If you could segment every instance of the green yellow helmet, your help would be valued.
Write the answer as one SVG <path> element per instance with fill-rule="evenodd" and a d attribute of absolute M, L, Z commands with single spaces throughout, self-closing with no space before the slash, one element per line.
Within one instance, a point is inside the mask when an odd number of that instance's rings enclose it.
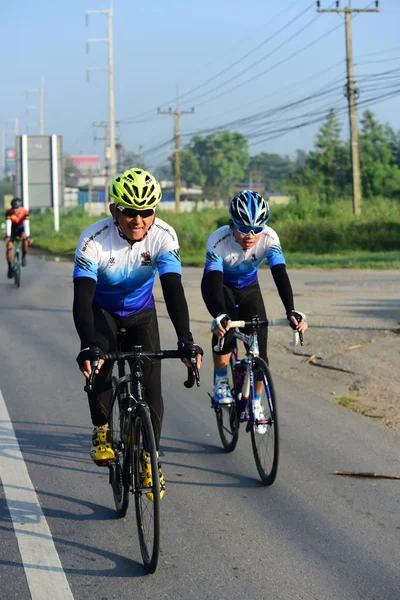
<path fill-rule="evenodd" d="M 162 195 L 161 187 L 157 180 L 148 172 L 139 168 L 133 168 L 127 170 L 113 179 L 110 188 L 110 196 L 115 199 L 115 204 L 131 208 L 139 209 L 153 208 L 160 202 Z"/>

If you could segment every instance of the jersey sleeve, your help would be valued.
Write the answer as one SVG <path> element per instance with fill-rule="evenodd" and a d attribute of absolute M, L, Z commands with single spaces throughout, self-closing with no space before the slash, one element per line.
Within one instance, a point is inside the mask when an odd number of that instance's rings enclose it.
<path fill-rule="evenodd" d="M 278 235 L 276 233 L 273 229 L 270 229 L 269 234 L 269 238 L 265 256 L 267 261 L 270 268 L 280 264 L 286 265 L 286 261 L 283 252 Z"/>
<path fill-rule="evenodd" d="M 8 209 L 5 214 L 5 219 L 6 233 L 6 237 L 11 237 L 12 223 Z"/>
<path fill-rule="evenodd" d="M 175 273 L 182 274 L 182 268 L 181 261 L 178 238 L 174 230 L 170 226 L 164 233 L 160 242 L 160 246 L 156 260 L 157 264 L 157 268 L 160 276 L 169 273 Z"/>
<path fill-rule="evenodd" d="M 26 217 L 23 222 L 24 230 L 25 233 L 27 237 L 30 237 L 30 229 L 29 212 L 26 216 Z"/>
<path fill-rule="evenodd" d="M 205 264 L 204 275 L 212 271 L 218 271 L 223 272 L 223 257 L 215 251 L 214 247 L 215 243 L 214 238 L 214 233 L 208 239 L 206 247 L 206 260 Z"/>
<path fill-rule="evenodd" d="M 87 277 L 97 281 L 98 268 L 99 262 L 99 256 L 96 242 L 87 235 L 85 231 L 80 237 L 75 253 L 73 277 L 74 280 L 79 277 Z"/>

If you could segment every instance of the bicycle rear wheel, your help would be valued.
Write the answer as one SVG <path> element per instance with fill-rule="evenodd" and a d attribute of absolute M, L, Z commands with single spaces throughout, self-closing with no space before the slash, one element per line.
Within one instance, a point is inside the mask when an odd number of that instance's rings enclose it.
<path fill-rule="evenodd" d="M 232 363 L 231 361 L 228 377 L 230 387 L 232 392 L 233 402 L 230 404 L 223 405 L 219 404 L 213 404 L 215 412 L 218 430 L 222 444 L 226 452 L 232 452 L 235 448 L 237 444 L 239 435 L 239 423 L 234 393 L 234 385 Z"/>
<path fill-rule="evenodd" d="M 249 425 L 251 436 L 253 452 L 258 472 L 263 484 L 266 486 L 273 484 L 277 475 L 279 455 L 279 442 L 278 419 L 275 390 L 270 370 L 266 363 L 260 357 L 255 358 L 254 375 L 254 381 L 262 379 L 263 383 L 263 387 L 261 399 L 261 409 L 264 417 L 260 419 L 255 415 L 253 405 L 250 410 L 250 414 Z"/>
<path fill-rule="evenodd" d="M 133 466 L 134 482 L 134 490 L 136 517 L 141 553 L 145 566 L 150 573 L 154 573 L 157 567 L 160 547 L 160 486 L 158 466 L 158 460 L 153 430 L 148 407 L 140 404 L 135 409 L 135 415 L 131 430 L 131 458 Z M 144 450 L 150 454 L 151 474 L 151 485 L 144 486 L 143 481 L 141 460 Z"/>
<path fill-rule="evenodd" d="M 125 517 L 129 504 L 129 455 L 126 442 L 121 434 L 121 405 L 120 390 L 117 384 L 117 380 L 114 376 L 112 380 L 113 394 L 109 422 L 112 445 L 116 456 L 109 466 L 109 479 L 113 492 L 115 505 L 118 518 Z"/>

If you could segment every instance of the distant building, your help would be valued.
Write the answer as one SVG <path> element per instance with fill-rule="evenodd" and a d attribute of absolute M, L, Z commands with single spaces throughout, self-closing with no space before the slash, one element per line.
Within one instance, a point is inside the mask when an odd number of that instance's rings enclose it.
<path fill-rule="evenodd" d="M 203 197 L 203 191 L 201 186 L 193 186 L 189 188 L 183 183 L 181 184 L 180 197 L 181 201 L 188 200 L 201 200 Z M 170 202 L 175 201 L 175 191 L 174 182 L 165 180 L 160 182 L 162 193 L 162 197 L 161 202 Z"/>
<path fill-rule="evenodd" d="M 233 195 L 234 195 L 246 189 L 250 189 L 257 192 L 267 200 L 271 204 L 287 204 L 293 199 L 288 195 L 278 191 L 273 192 L 266 190 L 266 185 L 262 182 L 254 182 L 252 183 L 246 182 L 232 187 Z"/>
<path fill-rule="evenodd" d="M 101 167 L 101 163 L 100 156 L 96 155 L 70 155 L 69 159 L 77 169 L 81 175 L 87 175 L 91 172 L 94 174 L 99 172 Z"/>

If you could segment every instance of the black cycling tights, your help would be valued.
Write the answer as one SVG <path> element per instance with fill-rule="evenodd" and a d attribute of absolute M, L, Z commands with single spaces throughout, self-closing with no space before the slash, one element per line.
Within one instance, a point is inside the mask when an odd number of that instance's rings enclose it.
<path fill-rule="evenodd" d="M 264 303 L 258 281 L 246 288 L 235 289 L 224 285 L 223 289 L 226 309 L 227 313 L 232 320 L 250 320 L 254 315 L 258 315 L 261 321 L 267 319 Z M 258 332 L 258 337 L 260 356 L 268 365 L 267 348 L 267 328 L 261 328 Z M 216 352 L 216 354 L 228 354 L 232 351 L 233 339 L 233 331 L 232 329 L 225 335 L 225 343 L 222 352 Z M 212 337 L 212 349 L 216 344 L 218 339 L 214 334 Z M 248 329 L 245 330 L 248 334 Z"/>
<path fill-rule="evenodd" d="M 95 330 L 96 334 L 96 343 L 103 352 L 111 352 L 116 351 L 117 335 L 117 328 L 122 327 L 126 329 L 123 351 L 130 351 L 133 345 L 142 345 L 144 351 L 154 351 L 160 349 L 159 331 L 156 312 L 155 308 L 146 309 L 134 315 L 127 317 L 119 317 L 111 314 L 97 306 L 93 304 Z M 146 398 L 150 408 L 157 449 L 159 448 L 163 415 L 163 401 L 161 393 L 161 360 L 149 362 L 145 361 L 143 367 Z M 112 365 L 111 361 L 105 361 L 96 378 L 93 392 L 89 394 L 89 404 L 93 425 L 98 426 L 107 424 L 112 396 Z"/>

